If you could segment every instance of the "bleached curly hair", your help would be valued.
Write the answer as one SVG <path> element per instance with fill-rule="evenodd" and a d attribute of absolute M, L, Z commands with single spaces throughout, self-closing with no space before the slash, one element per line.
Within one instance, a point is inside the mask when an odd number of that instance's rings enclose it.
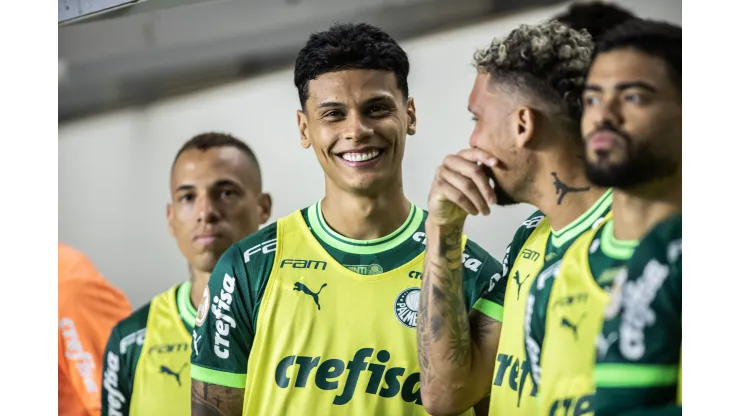
<path fill-rule="evenodd" d="M 563 116 L 566 126 L 574 132 L 578 132 L 582 110 L 581 103 L 581 94 L 585 83 L 593 49 L 593 43 L 591 37 L 585 30 L 577 31 L 557 21 L 536 25 L 521 25 L 504 38 L 495 38 L 487 48 L 477 51 L 474 55 L 475 64 L 480 74 L 490 73 L 494 83 L 507 84 L 537 100 L 538 104 L 546 104 L 549 110 Z"/>

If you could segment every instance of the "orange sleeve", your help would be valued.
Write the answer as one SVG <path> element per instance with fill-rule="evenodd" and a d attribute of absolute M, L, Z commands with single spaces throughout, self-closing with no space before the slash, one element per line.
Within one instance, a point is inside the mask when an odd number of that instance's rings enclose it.
<path fill-rule="evenodd" d="M 59 287 L 59 331 L 61 340 L 59 355 L 59 368 L 65 373 L 70 385 L 68 389 L 74 391 L 79 399 L 74 401 L 82 404 L 90 415 L 99 415 L 101 406 L 102 360 L 107 341 L 112 329 L 116 323 L 131 313 L 130 304 L 124 295 L 101 278 L 99 279 L 83 279 L 69 281 Z"/>

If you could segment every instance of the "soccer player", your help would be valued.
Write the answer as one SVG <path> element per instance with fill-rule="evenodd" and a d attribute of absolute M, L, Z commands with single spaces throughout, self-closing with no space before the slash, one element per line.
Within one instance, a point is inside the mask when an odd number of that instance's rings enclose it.
<path fill-rule="evenodd" d="M 190 275 L 189 279 L 154 297 L 150 302 L 116 325 L 112 332 L 106 349 L 103 381 L 104 389 L 102 401 L 103 415 L 188 415 L 190 411 L 190 375 L 189 371 L 191 335 L 196 318 L 196 307 L 200 302 L 210 275 L 219 257 L 233 243 L 256 231 L 270 217 L 271 201 L 269 194 L 263 193 L 260 169 L 256 156 L 245 143 L 230 135 L 218 133 L 205 133 L 192 138 L 180 148 L 171 167 L 170 182 L 171 203 L 167 205 L 167 217 L 169 228 L 189 266 Z"/>
<path fill-rule="evenodd" d="M 535 395 L 524 350 L 524 322 L 525 302 L 531 283 L 546 259 L 558 258 L 573 240 L 606 214 L 611 204 L 611 191 L 591 186 L 586 177 L 582 161 L 584 154 L 579 125 L 581 114 L 580 96 L 592 52 L 591 38 L 556 21 L 533 26 L 522 25 L 503 38 L 494 39 L 489 47 L 474 54 L 478 72 L 469 100 L 469 107 L 475 122 L 469 148 L 447 157 L 438 169 L 429 198 L 429 216 L 426 222 L 427 246 L 420 314 L 418 347 L 421 362 L 423 402 L 431 414 L 451 414 L 480 401 L 490 391 L 490 415 L 530 415 L 535 406 Z M 490 214 L 490 204 L 509 205 L 521 202 L 529 203 L 539 208 L 517 231 L 504 257 L 504 272 L 490 281 L 493 291 L 487 291 L 475 305 L 471 315 L 458 306 L 464 294 L 453 284 L 461 278 L 460 234 L 467 215 Z M 498 287 L 508 281 L 503 309 Z M 496 184 L 491 189 L 489 178 Z"/>
<path fill-rule="evenodd" d="M 420 380 L 415 339 L 425 243 L 424 223 L 427 213 L 409 201 L 403 193 L 402 166 L 406 136 L 416 132 L 415 104 L 408 91 L 409 63 L 405 51 L 385 32 L 368 24 L 341 24 L 311 35 L 296 59 L 294 79 L 301 105 L 297 117 L 301 146 L 313 149 L 325 174 L 325 196 L 313 205 L 297 211 L 231 247 L 220 260 L 211 277 L 196 323 L 192 361 L 192 415 L 425 415 L 419 390 Z M 501 276 L 501 264 L 475 244 L 467 240 L 462 262 L 464 270 L 458 281 L 451 284 L 461 286 L 460 307 L 469 309 L 494 275 Z"/>
<path fill-rule="evenodd" d="M 125 296 L 108 282 L 93 265 L 89 258 L 79 251 L 62 243 L 58 243 L 58 316 L 59 320 L 58 369 L 58 411 L 60 415 L 79 416 L 95 416 L 100 415 L 102 361 L 104 348 L 112 327 L 131 312 L 131 307 Z"/>
<path fill-rule="evenodd" d="M 585 89 L 582 128 L 586 150 L 587 176 L 594 185 L 614 187 L 612 212 L 599 227 L 581 236 L 560 260 L 547 267 L 538 278 L 527 301 L 527 351 L 539 389 L 540 414 L 565 414 L 569 412 L 603 415 L 654 412 L 680 413 L 677 403 L 681 336 L 681 28 L 669 24 L 636 19 L 618 26 L 605 34 L 597 45 Z"/>

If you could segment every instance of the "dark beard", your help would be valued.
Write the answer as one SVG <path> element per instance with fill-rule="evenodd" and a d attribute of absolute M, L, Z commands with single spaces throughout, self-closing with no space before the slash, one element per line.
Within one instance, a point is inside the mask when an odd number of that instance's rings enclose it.
<path fill-rule="evenodd" d="M 508 206 L 520 203 L 516 200 L 508 193 L 497 183 L 492 170 L 490 167 L 482 165 L 481 166 L 489 179 L 493 181 L 495 185 L 493 189 L 496 200 L 496 205 L 503 206 Z"/>
<path fill-rule="evenodd" d="M 627 141 L 626 161 L 616 164 L 610 164 L 606 161 L 586 162 L 586 176 L 591 183 L 600 187 L 611 187 L 628 190 L 647 184 L 659 179 L 670 177 L 679 169 L 679 162 L 655 154 L 647 144 L 636 148 L 631 140 Z"/>
<path fill-rule="evenodd" d="M 679 168 L 680 162 L 656 154 L 650 147 L 649 143 L 644 142 L 637 146 L 632 138 L 625 132 L 621 131 L 610 123 L 606 122 L 592 133 L 589 136 L 600 131 L 609 131 L 623 139 L 626 150 L 626 158 L 623 162 L 616 164 L 610 164 L 606 159 L 606 155 L 601 155 L 597 152 L 598 159 L 597 162 L 586 160 L 586 176 L 591 183 L 600 187 L 612 187 L 620 189 L 629 189 L 641 186 L 673 175 Z"/>

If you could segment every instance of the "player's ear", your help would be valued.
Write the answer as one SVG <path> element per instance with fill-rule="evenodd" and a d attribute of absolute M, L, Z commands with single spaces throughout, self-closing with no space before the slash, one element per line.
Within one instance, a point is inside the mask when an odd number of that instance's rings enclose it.
<path fill-rule="evenodd" d="M 308 132 L 307 115 L 301 110 L 297 110 L 297 122 L 301 141 L 301 145 L 304 149 L 308 149 L 311 145 L 310 138 L 309 140 Z"/>
<path fill-rule="evenodd" d="M 172 206 L 169 202 L 166 207 L 166 214 L 168 226 L 169 231 L 172 236 L 174 236 L 174 229 L 173 225 L 174 217 L 173 208 Z"/>
<path fill-rule="evenodd" d="M 259 218 L 260 222 L 260 225 L 265 224 L 269 219 L 271 215 L 272 207 L 272 199 L 270 193 L 262 193 L 258 199 L 258 204 L 260 208 Z"/>
<path fill-rule="evenodd" d="M 415 102 L 413 97 L 409 97 L 407 101 L 406 109 L 408 120 L 407 135 L 414 135 L 416 132 L 417 125 L 416 127 L 417 120 L 416 115 Z"/>
<path fill-rule="evenodd" d="M 515 143 L 518 148 L 525 148 L 533 138 L 535 119 L 534 111 L 528 107 L 520 107 L 512 114 L 515 118 L 514 122 L 515 132 Z"/>

